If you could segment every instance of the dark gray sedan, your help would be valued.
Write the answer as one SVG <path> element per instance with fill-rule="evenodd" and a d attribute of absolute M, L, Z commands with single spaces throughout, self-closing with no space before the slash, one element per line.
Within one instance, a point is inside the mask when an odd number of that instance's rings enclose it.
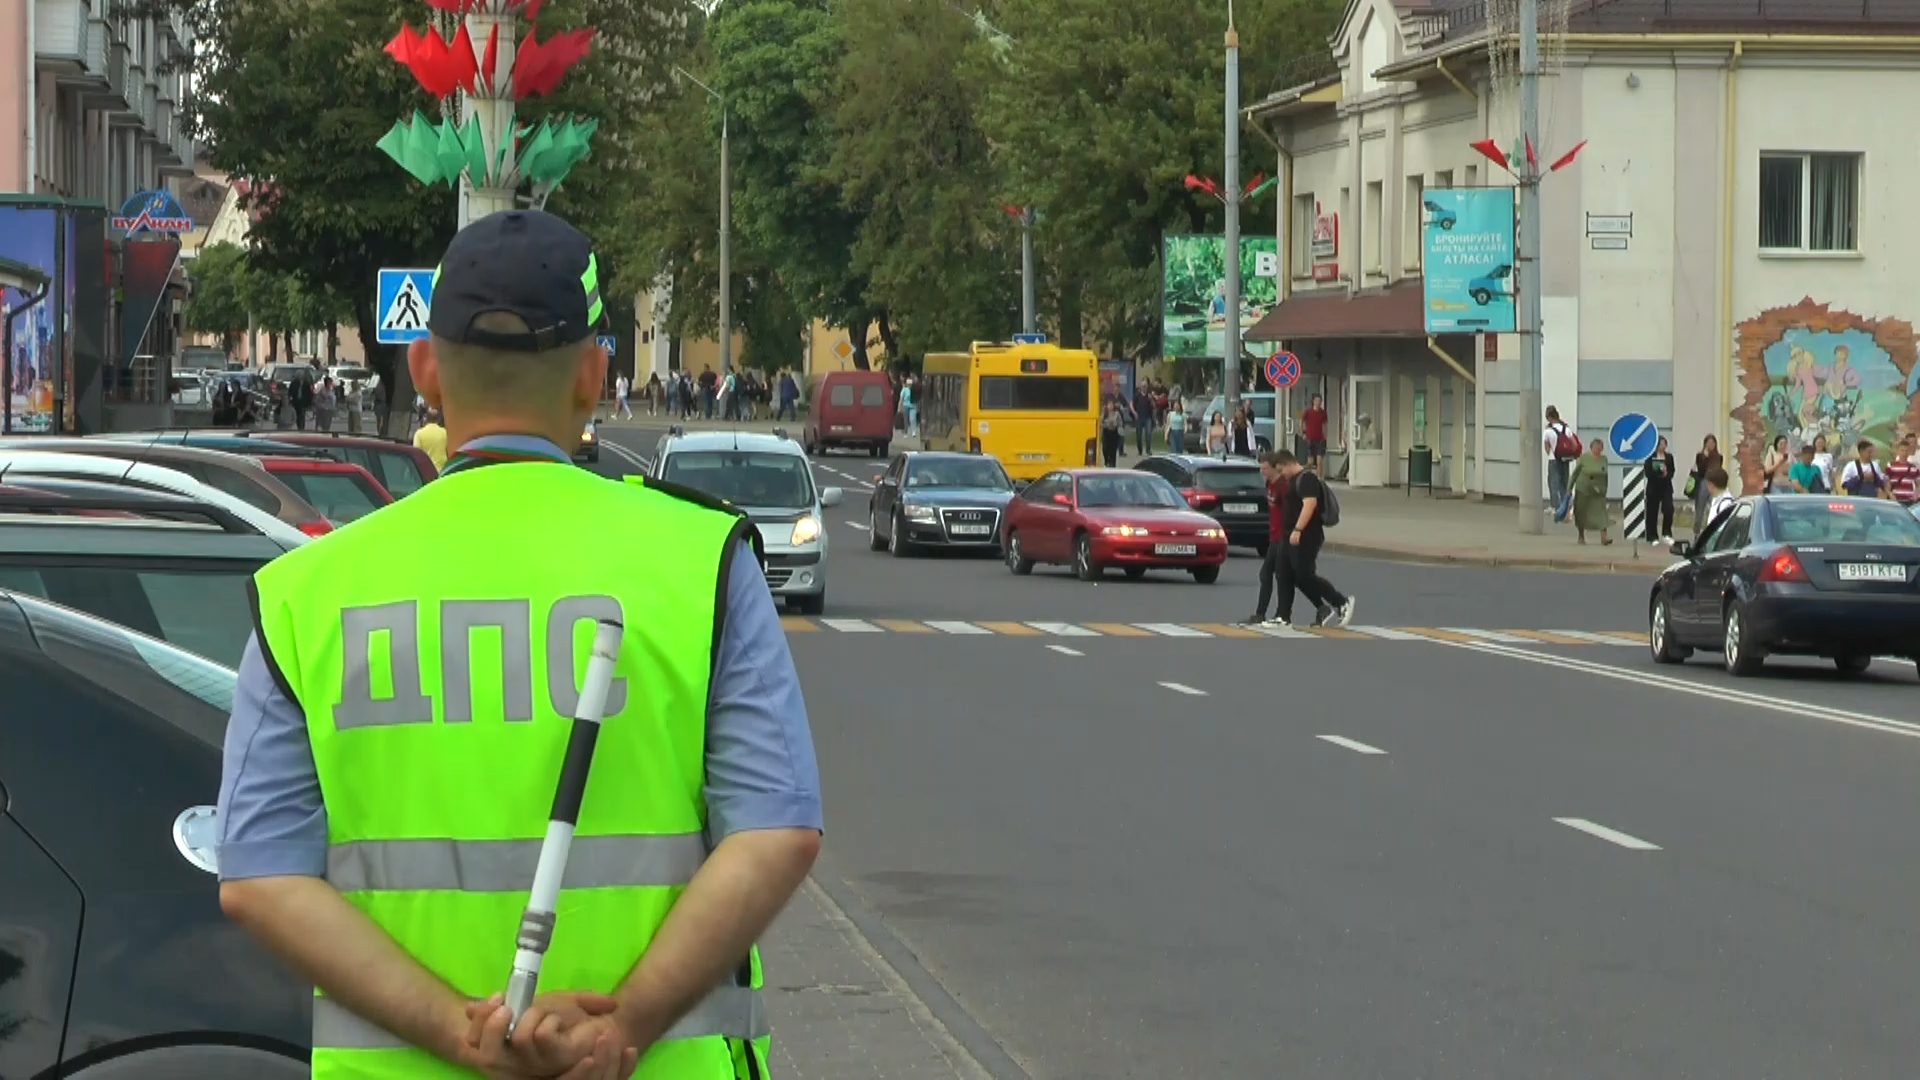
<path fill-rule="evenodd" d="M 987 455 L 924 451 L 907 453 L 895 458 L 877 483 L 870 500 L 869 533 L 871 550 L 887 550 L 896 557 L 904 557 L 919 549 L 935 547 L 997 551 L 1000 517 L 1015 488 L 997 459 Z"/>

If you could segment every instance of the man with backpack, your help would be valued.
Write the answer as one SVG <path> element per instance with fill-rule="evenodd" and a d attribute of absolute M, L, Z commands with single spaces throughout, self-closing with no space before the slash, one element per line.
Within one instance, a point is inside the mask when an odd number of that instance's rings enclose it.
<path fill-rule="evenodd" d="M 1325 529 L 1339 523 L 1339 507 L 1331 491 L 1316 474 L 1305 469 L 1292 452 L 1274 451 L 1269 460 L 1286 482 L 1287 489 L 1282 517 L 1283 524 L 1290 525 L 1285 542 L 1288 564 L 1294 586 L 1314 604 L 1316 611 L 1314 626 L 1343 627 L 1351 621 L 1355 606 L 1355 598 L 1343 594 L 1317 572 L 1317 558 L 1325 540 Z"/>
<path fill-rule="evenodd" d="M 1546 426 L 1543 448 L 1550 458 L 1548 471 L 1549 493 L 1555 523 L 1564 521 L 1571 508 L 1570 473 L 1571 464 L 1583 454 L 1583 448 L 1576 432 L 1561 419 L 1556 407 L 1550 406 L 1545 411 Z"/>

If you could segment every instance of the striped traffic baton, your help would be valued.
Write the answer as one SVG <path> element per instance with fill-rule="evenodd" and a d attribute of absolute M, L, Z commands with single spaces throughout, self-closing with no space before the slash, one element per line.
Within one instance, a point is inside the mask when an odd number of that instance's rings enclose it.
<path fill-rule="evenodd" d="M 558 898 L 601 724 L 623 633 L 622 623 L 603 619 L 597 622 L 591 654 L 572 724 L 550 816 L 541 847 L 529 898 L 519 925 L 516 952 L 505 998 L 511 1013 L 506 1035 L 510 1038 L 535 997 L 542 961 L 551 941 Z"/>

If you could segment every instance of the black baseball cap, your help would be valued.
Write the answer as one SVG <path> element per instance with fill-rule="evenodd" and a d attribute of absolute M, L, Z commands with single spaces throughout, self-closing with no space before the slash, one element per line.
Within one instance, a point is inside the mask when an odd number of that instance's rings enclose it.
<path fill-rule="evenodd" d="M 429 333 L 439 340 L 513 352 L 539 353 L 583 341 L 604 329 L 606 319 L 598 283 L 597 262 L 587 237 L 560 217 L 536 209 L 496 212 L 471 223 L 455 235 L 433 277 L 428 324 Z M 473 326 L 480 316 L 495 312 L 517 315 L 529 328 L 528 332 L 502 333 Z"/>

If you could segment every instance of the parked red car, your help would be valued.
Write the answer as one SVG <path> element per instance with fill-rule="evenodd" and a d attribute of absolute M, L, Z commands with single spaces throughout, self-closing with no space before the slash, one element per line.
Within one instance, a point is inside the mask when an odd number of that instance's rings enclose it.
<path fill-rule="evenodd" d="M 437 470 L 428 454 L 409 443 L 373 435 L 360 435 L 313 431 L 255 430 L 247 434 L 276 442 L 321 449 L 340 460 L 363 468 L 395 499 L 403 498 L 437 477 Z"/>
<path fill-rule="evenodd" d="M 1132 470 L 1110 469 L 1075 469 L 1054 471 L 1041 477 L 1007 504 L 1000 535 L 1007 564 L 1014 574 L 1029 574 L 1036 563 L 1069 564 L 1083 581 L 1098 580 L 1106 568 L 1121 568 L 1129 578 L 1139 579 L 1150 569 L 1186 570 L 1201 584 L 1214 583 L 1227 556 L 1227 537 L 1217 521 L 1191 509 L 1178 490 L 1161 477 Z"/>
<path fill-rule="evenodd" d="M 815 388 L 802 434 L 803 445 L 809 454 L 822 454 L 833 448 L 866 449 L 872 457 L 886 456 L 894 432 L 895 402 L 890 379 L 884 371 L 830 371 Z"/>
<path fill-rule="evenodd" d="M 360 519 L 395 500 L 362 466 L 325 458 L 297 458 L 268 455 L 256 459 L 265 470 L 320 512 L 335 527 Z"/>

